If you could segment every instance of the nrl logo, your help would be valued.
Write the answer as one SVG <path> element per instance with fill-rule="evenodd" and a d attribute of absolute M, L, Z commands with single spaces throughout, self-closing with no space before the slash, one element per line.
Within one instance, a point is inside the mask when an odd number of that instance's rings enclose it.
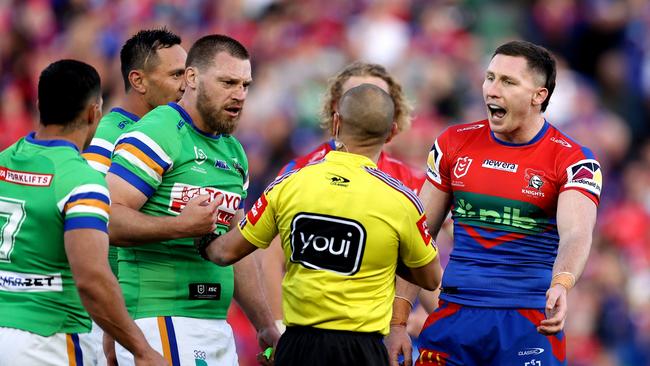
<path fill-rule="evenodd" d="M 199 165 L 203 164 L 207 159 L 207 155 L 203 152 L 203 150 L 194 146 L 195 158 L 195 163 Z"/>
<path fill-rule="evenodd" d="M 462 157 L 458 159 L 454 168 L 453 172 L 455 177 L 459 179 L 467 174 L 473 159 L 470 158 L 466 156 L 467 157 Z"/>

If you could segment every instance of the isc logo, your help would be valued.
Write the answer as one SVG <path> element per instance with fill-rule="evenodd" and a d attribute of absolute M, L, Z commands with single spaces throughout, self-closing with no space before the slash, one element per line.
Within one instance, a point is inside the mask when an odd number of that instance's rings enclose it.
<path fill-rule="evenodd" d="M 366 233 L 364 227 L 356 221 L 337 217 L 306 213 L 300 213 L 294 217 L 291 227 L 291 245 L 292 253 L 290 258 L 292 262 L 299 263 L 308 268 L 327 270 L 346 275 L 353 275 L 359 270 L 366 241 Z"/>

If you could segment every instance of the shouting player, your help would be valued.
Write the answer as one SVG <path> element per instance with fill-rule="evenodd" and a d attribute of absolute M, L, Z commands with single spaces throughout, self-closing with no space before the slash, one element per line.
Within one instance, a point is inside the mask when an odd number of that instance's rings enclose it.
<path fill-rule="evenodd" d="M 556 67 L 554 59 L 545 48 L 523 41 L 513 41 L 496 48 L 485 74 L 483 92 L 488 118 L 482 121 L 450 127 L 438 137 L 429 155 L 427 178 L 420 195 L 424 203 L 432 232 L 437 233 L 450 208 L 454 225 L 454 247 L 444 273 L 439 308 L 429 316 L 420 335 L 421 350 L 417 365 L 566 365 L 563 327 L 567 311 L 567 294 L 580 276 L 589 254 L 602 182 L 601 170 L 591 151 L 572 140 L 546 121 L 543 115 L 555 87 Z M 414 294 L 404 282 L 398 285 L 399 295 L 413 298 Z M 393 316 L 404 319 L 409 314 L 401 313 Z"/>

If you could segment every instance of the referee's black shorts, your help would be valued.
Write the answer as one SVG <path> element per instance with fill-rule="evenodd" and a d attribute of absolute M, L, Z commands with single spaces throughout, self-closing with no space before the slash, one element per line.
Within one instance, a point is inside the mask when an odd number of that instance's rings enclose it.
<path fill-rule="evenodd" d="M 378 333 L 365 333 L 345 331 L 320 329 L 311 327 L 287 327 L 286 331 L 280 338 L 275 355 L 275 366 L 330 366 L 334 365 L 341 366 L 389 366 L 387 351 L 383 343 L 383 336 Z"/>

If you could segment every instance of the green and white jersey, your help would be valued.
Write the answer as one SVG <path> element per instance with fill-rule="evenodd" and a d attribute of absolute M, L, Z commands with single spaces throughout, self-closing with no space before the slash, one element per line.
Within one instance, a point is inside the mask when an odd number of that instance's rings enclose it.
<path fill-rule="evenodd" d="M 129 131 L 140 118 L 136 115 L 131 113 L 121 108 L 113 108 L 110 112 L 102 117 L 95 134 L 89 146 L 83 151 L 82 155 L 92 167 L 104 175 L 106 175 L 111 163 L 111 158 L 116 140 L 124 133 Z"/>
<path fill-rule="evenodd" d="M 121 177 L 148 197 L 140 212 L 155 216 L 174 216 L 179 214 L 190 199 L 201 194 L 209 194 L 213 197 L 224 196 L 223 204 L 219 207 L 218 232 L 225 233 L 237 209 L 242 209 L 248 183 L 248 163 L 241 144 L 231 135 L 209 135 L 198 130 L 185 110 L 175 102 L 152 110 L 128 132 L 121 136 L 116 144 L 109 172 Z M 232 267 L 220 267 L 203 259 L 196 253 L 191 238 L 151 243 L 129 248 L 118 248 L 119 280 L 123 290 L 128 310 L 135 319 L 156 316 L 181 316 L 199 318 L 225 318 L 233 294 L 233 276 Z"/>
<path fill-rule="evenodd" d="M 95 134 L 89 146 L 83 151 L 82 155 L 95 170 L 99 171 L 102 175 L 106 175 L 111 163 L 111 156 L 114 149 L 114 145 L 119 136 L 130 130 L 133 125 L 139 120 L 138 116 L 118 107 L 112 109 L 109 113 L 102 117 Z M 114 274 L 118 275 L 117 251 L 116 247 L 110 245 L 108 255 L 109 264 Z"/>
<path fill-rule="evenodd" d="M 82 305 L 73 280 L 64 245 L 64 231 L 78 229 L 93 229 L 107 232 L 110 201 L 104 178 L 89 166 L 72 143 L 61 140 L 37 140 L 32 133 L 0 153 L 0 315 L 0 326 L 21 329 L 44 336 L 49 336 L 58 333 L 81 333 L 90 331 L 90 318 Z"/>

